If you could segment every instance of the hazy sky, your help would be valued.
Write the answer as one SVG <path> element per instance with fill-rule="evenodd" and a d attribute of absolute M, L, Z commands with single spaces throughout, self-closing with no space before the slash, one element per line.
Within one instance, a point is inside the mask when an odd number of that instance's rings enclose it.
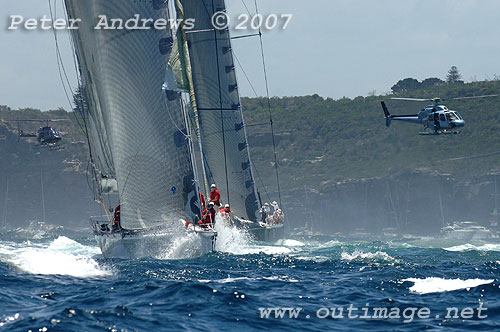
<path fill-rule="evenodd" d="M 313 94 L 334 98 L 363 96 L 373 91 L 384 93 L 401 78 L 412 77 L 420 80 L 429 77 L 444 77 L 452 64 L 458 67 L 465 80 L 491 78 L 500 74 L 500 1 L 495 0 L 264 0 L 259 0 L 260 13 L 291 13 L 294 17 L 285 31 L 265 32 L 264 40 L 271 96 L 289 96 Z M 32 0 L 3 0 L 0 18 L 0 78 L 0 103 L 14 107 L 36 107 L 44 110 L 59 107 L 69 108 L 58 74 L 53 33 L 47 32 L 7 31 L 8 17 L 15 14 L 37 18 L 49 13 L 48 1 Z M 234 40 L 233 46 L 259 96 L 265 93 L 262 77 L 262 67 L 258 38 Z M 62 51 L 72 84 L 76 83 L 69 41 L 60 33 Z M 246 12 L 241 0 L 226 0 L 231 18 Z M 240 90 L 245 97 L 254 95 L 238 65 Z M 56 0 L 59 4 L 57 17 L 62 17 L 62 0 Z M 245 0 L 250 10 L 254 9 L 253 0 Z"/>

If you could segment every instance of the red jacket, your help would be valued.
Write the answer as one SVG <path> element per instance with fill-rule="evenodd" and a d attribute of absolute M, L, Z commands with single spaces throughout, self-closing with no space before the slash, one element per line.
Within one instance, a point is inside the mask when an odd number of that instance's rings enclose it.
<path fill-rule="evenodd" d="M 200 191 L 199 193 L 200 202 L 202 210 L 202 211 L 205 210 L 205 201 L 204 196 Z"/>
<path fill-rule="evenodd" d="M 118 223 L 120 222 L 120 205 L 118 205 L 115 210 L 114 213 L 114 221 Z"/>
<path fill-rule="evenodd" d="M 216 189 L 212 191 L 211 190 L 210 196 L 210 200 L 216 205 L 220 205 L 220 192 Z"/>
<path fill-rule="evenodd" d="M 216 210 L 212 208 L 211 210 L 204 209 L 204 210 L 202 214 L 202 219 L 199 223 L 199 224 L 208 225 L 213 225 L 215 222 Z"/>

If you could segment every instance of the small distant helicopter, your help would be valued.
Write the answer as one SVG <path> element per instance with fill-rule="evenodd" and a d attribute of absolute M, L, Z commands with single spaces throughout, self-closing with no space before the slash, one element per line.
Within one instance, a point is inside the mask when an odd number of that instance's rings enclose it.
<path fill-rule="evenodd" d="M 62 146 L 59 144 L 63 137 L 60 131 L 57 130 L 50 126 L 49 127 L 49 123 L 54 122 L 68 121 L 68 119 L 49 119 L 45 120 L 12 120 L 12 122 L 17 122 L 19 135 L 18 142 L 22 138 L 36 137 L 38 143 L 37 147 L 47 147 L 52 150 L 58 149 L 62 149 Z M 41 122 L 46 124 L 41 127 L 34 133 L 26 133 L 20 129 L 20 122 Z"/>
<path fill-rule="evenodd" d="M 428 99 L 406 98 L 390 98 L 393 100 L 416 101 L 421 102 L 428 101 L 432 101 L 435 105 L 430 105 L 423 109 L 416 115 L 391 115 L 384 101 L 380 101 L 385 115 L 386 125 L 388 128 L 393 120 L 408 122 L 418 124 L 422 124 L 424 127 L 424 131 L 418 133 L 421 135 L 427 135 L 432 134 L 436 135 L 441 134 L 456 134 L 460 133 L 457 129 L 465 126 L 465 122 L 461 115 L 457 112 L 449 109 L 446 106 L 439 104 L 446 99 L 436 98 Z M 489 95 L 452 98 L 448 100 L 460 100 L 493 97 L 500 96 L 497 94 L 495 95 Z M 425 131 L 430 128 L 434 131 L 429 132 Z"/>

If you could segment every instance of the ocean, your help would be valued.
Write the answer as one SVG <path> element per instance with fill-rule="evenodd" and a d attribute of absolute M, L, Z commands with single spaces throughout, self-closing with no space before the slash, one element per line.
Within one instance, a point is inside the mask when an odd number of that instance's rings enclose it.
<path fill-rule="evenodd" d="M 245 234 L 229 232 L 222 236 L 216 252 L 194 258 L 185 253 L 159 253 L 159 257 L 136 260 L 108 259 L 102 256 L 89 230 L 71 230 L 39 223 L 32 227 L 0 230 L 0 331 L 301 331 L 500 331 L 500 242 L 492 241 L 470 243 L 433 238 L 415 238 L 367 240 L 332 236 L 290 236 L 274 245 L 252 242 Z"/>

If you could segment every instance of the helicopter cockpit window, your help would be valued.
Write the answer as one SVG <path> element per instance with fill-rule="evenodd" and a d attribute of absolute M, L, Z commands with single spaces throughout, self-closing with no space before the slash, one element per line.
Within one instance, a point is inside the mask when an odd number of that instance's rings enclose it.
<path fill-rule="evenodd" d="M 458 119 L 454 113 L 450 112 L 448 113 L 446 113 L 446 117 L 448 121 L 451 121 L 458 120 Z"/>
<path fill-rule="evenodd" d="M 458 119 L 463 120 L 463 119 L 459 113 L 457 112 L 453 112 Z"/>
<path fill-rule="evenodd" d="M 442 121 L 446 121 L 444 114 L 440 114 L 440 120 Z"/>

